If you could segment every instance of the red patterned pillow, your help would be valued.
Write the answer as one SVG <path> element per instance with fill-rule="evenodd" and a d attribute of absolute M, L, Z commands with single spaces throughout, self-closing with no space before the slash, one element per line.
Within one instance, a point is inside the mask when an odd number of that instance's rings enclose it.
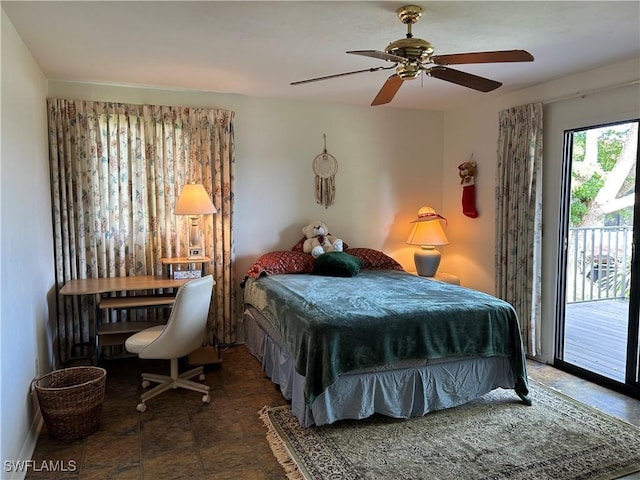
<path fill-rule="evenodd" d="M 291 249 L 292 251 L 303 252 L 303 246 L 305 239 L 306 241 L 306 236 L 303 236 Z"/>
<path fill-rule="evenodd" d="M 400 270 L 404 271 L 404 269 L 397 261 L 380 251 L 368 248 L 351 248 L 346 252 L 357 257 L 363 262 L 363 269 L 385 269 Z"/>
<path fill-rule="evenodd" d="M 247 276 L 254 278 L 258 278 L 263 275 L 268 275 L 290 273 L 310 273 L 313 267 L 314 259 L 310 254 L 293 251 L 272 251 L 259 257 L 249 269 Z"/>

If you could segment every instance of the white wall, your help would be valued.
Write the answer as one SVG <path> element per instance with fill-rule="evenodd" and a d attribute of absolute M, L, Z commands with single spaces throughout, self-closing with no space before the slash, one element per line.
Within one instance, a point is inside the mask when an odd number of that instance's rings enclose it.
<path fill-rule="evenodd" d="M 301 227 L 316 220 L 325 220 L 333 234 L 340 237 L 351 246 L 365 246 L 386 251 L 410 269 L 413 251 L 404 244 L 410 231 L 409 223 L 422 205 L 428 204 L 439 210 L 442 196 L 443 114 L 439 112 L 347 106 L 300 101 L 289 101 L 202 92 L 133 88 L 50 81 L 49 96 L 62 98 L 223 108 L 235 111 L 236 169 L 234 230 L 236 243 L 237 277 L 241 281 L 251 264 L 261 253 L 278 249 L 290 249 L 302 236 Z M 335 204 L 326 209 L 314 201 L 312 161 L 323 149 L 323 134 L 327 134 L 327 149 L 338 161 Z"/>
<path fill-rule="evenodd" d="M 37 424 L 30 393 L 31 382 L 38 375 L 36 361 L 42 373 L 50 370 L 53 357 L 47 332 L 49 317 L 48 299 L 54 286 L 53 251 L 46 120 L 46 80 L 3 10 L 1 16 L 1 103 L 0 212 L 1 245 L 0 268 L 0 386 L 1 478 L 11 478 L 13 474 L 4 470 L 4 462 L 30 459 L 37 437 Z"/>
<path fill-rule="evenodd" d="M 449 218 L 449 251 L 443 258 L 443 269 L 457 273 L 465 285 L 491 293 L 495 292 L 494 278 L 495 220 L 495 176 L 497 160 L 498 115 L 501 110 L 514 106 L 540 101 L 544 102 L 543 218 L 543 235 L 542 350 L 540 360 L 548 362 L 553 361 L 555 292 L 557 275 L 557 237 L 558 233 L 563 130 L 640 117 L 640 58 L 631 60 L 558 80 L 500 97 L 492 98 L 464 109 L 445 113 L 445 147 L 442 185 L 444 194 L 442 202 L 444 215 Z M 456 165 L 468 159 L 472 152 L 478 164 L 478 175 L 476 180 L 477 203 L 480 216 L 476 219 L 470 219 L 462 215 L 460 206 L 461 192 Z M 631 82 L 636 84 L 620 87 Z"/>

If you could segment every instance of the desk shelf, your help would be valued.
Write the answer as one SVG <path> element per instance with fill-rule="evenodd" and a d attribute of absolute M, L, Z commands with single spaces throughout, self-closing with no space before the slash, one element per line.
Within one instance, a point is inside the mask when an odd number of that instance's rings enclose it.
<path fill-rule="evenodd" d="M 135 321 L 124 321 L 120 322 L 116 322 L 99 325 L 98 338 L 98 347 L 117 346 L 123 345 L 127 338 L 131 335 L 147 328 L 163 325 L 161 322 Z"/>
<path fill-rule="evenodd" d="M 175 295 L 138 295 L 136 296 L 112 297 L 102 297 L 99 301 L 99 309 L 120 309 L 143 308 L 160 308 L 164 307 L 168 308 L 172 306 L 175 301 Z"/>
<path fill-rule="evenodd" d="M 201 275 L 204 276 L 206 275 L 206 264 L 212 260 L 208 257 L 197 258 L 181 257 L 162 257 L 162 263 L 165 267 L 166 271 L 166 276 L 170 278 L 173 276 L 173 269 L 175 265 L 187 265 L 191 266 L 200 265 L 201 267 Z"/>
<path fill-rule="evenodd" d="M 119 346 L 124 344 L 127 338 L 133 334 L 145 329 L 164 324 L 160 322 L 138 321 L 120 321 L 109 323 L 100 323 L 97 327 L 97 335 L 98 359 L 100 356 L 100 347 L 115 346 Z M 147 308 L 171 308 L 175 300 L 175 295 L 138 295 L 134 296 L 110 297 L 100 297 L 98 305 L 98 310 L 138 309 Z"/>

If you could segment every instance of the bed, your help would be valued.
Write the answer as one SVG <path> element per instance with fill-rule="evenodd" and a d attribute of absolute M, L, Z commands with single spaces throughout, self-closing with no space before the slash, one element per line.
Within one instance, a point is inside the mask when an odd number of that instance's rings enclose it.
<path fill-rule="evenodd" d="M 314 271 L 314 262 L 309 255 L 289 252 L 271 252 L 257 260 L 243 283 L 245 343 L 250 352 L 260 361 L 264 371 L 280 388 L 302 426 L 322 425 L 345 419 L 362 419 L 376 413 L 398 418 L 408 418 L 466 403 L 496 388 L 512 389 L 524 404 L 529 404 L 526 364 L 516 313 L 510 304 L 481 292 L 417 276 L 406 272 L 390 257 L 371 249 L 346 250 L 360 260 L 360 267 L 346 275 Z M 275 256 L 277 261 L 264 260 Z"/>

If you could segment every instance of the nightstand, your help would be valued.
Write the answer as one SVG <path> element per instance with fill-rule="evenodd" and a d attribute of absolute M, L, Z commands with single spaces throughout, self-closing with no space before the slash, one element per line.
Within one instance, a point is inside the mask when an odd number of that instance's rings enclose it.
<path fill-rule="evenodd" d="M 442 272 L 437 272 L 435 276 L 433 277 L 427 277 L 425 278 L 430 278 L 438 281 L 455 285 L 460 286 L 460 279 L 456 275 L 448 273 Z"/>
<path fill-rule="evenodd" d="M 459 277 L 453 274 L 448 273 L 444 272 L 437 272 L 435 276 L 431 277 L 423 277 L 428 278 L 434 280 L 455 285 L 460 286 L 460 281 Z M 414 275 L 419 275 L 414 271 L 406 271 Z"/>

